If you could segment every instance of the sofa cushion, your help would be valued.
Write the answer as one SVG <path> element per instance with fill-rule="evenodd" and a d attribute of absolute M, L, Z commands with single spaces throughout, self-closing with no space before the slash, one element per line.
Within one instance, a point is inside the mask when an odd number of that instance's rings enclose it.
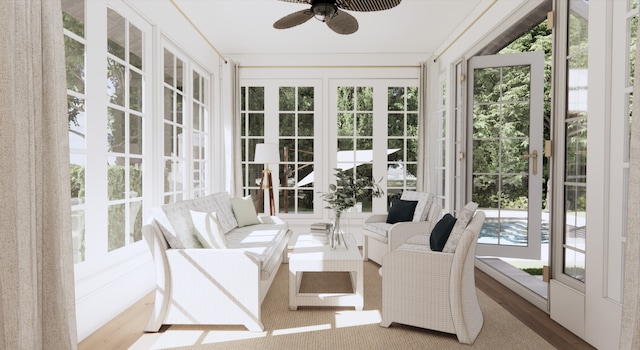
<path fill-rule="evenodd" d="M 442 251 L 456 222 L 458 220 L 450 214 L 447 213 L 437 222 L 431 232 L 430 237 L 430 246 L 433 251 Z"/>
<path fill-rule="evenodd" d="M 227 233 L 238 225 L 232 210 L 231 200 L 229 194 L 226 192 L 221 192 L 210 195 L 189 200 L 193 203 L 195 210 L 203 212 L 216 212 L 221 226 L 224 233 Z"/>
<path fill-rule="evenodd" d="M 442 251 L 444 252 L 451 253 L 455 252 L 458 243 L 461 238 L 464 231 L 474 215 L 475 211 L 479 205 L 473 202 L 469 202 L 463 209 L 459 214 L 457 219 Z"/>
<path fill-rule="evenodd" d="M 397 200 L 398 201 L 394 201 L 389 211 L 387 216 L 386 223 L 390 224 L 394 224 L 398 222 L 409 222 L 413 220 L 415 209 L 419 201 Z"/>
<path fill-rule="evenodd" d="M 182 201 L 161 206 L 161 211 L 165 214 L 167 223 L 162 224 L 163 216 L 156 212 L 153 217 L 158 221 L 170 247 L 174 249 L 189 248 L 201 248 L 203 247 L 196 235 L 196 229 L 191 218 L 190 210 L 195 209 L 191 200 L 187 201 Z"/>
<path fill-rule="evenodd" d="M 385 222 L 373 222 L 364 224 L 363 229 L 364 227 L 363 233 L 366 234 L 371 235 L 373 234 L 377 236 L 379 241 L 384 242 L 382 243 L 387 243 L 387 238 L 388 232 L 392 225 Z"/>
<path fill-rule="evenodd" d="M 269 278 L 270 274 L 277 272 L 276 266 L 280 256 L 279 252 L 283 251 L 288 243 L 287 235 L 288 229 L 288 225 L 281 221 L 273 223 L 262 223 L 255 225 L 240 227 L 233 230 L 226 235 L 227 247 L 230 249 L 239 249 L 249 252 L 260 260 L 262 273 L 261 279 L 265 279 Z M 274 221 L 261 220 L 264 222 L 274 222 Z"/>
<path fill-rule="evenodd" d="M 231 201 L 233 212 L 239 227 L 258 224 L 260 223 L 257 216 L 255 207 L 251 196 L 247 196 L 240 198 L 231 198 Z"/>
<path fill-rule="evenodd" d="M 418 202 L 414 211 L 413 222 L 421 221 L 425 221 L 434 200 L 434 196 L 427 192 L 407 191 L 403 191 L 401 196 L 401 200 L 414 200 L 418 201 Z"/>
<path fill-rule="evenodd" d="M 216 212 L 202 212 L 190 210 L 191 217 L 196 230 L 196 236 L 204 248 L 224 249 L 227 248 L 225 235 L 217 218 Z"/>

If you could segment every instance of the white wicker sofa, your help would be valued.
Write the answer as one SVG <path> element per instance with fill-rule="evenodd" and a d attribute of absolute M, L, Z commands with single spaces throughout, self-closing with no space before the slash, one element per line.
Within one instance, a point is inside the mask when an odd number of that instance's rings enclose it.
<path fill-rule="evenodd" d="M 156 287 L 155 304 L 145 331 L 156 332 L 164 324 L 207 324 L 244 325 L 249 331 L 262 331 L 264 327 L 261 321 L 261 305 L 284 258 L 291 233 L 286 223 L 276 217 L 259 217 L 260 224 L 239 227 L 234 213 L 229 194 L 224 191 L 212 195 L 165 205 L 153 209 L 152 215 L 143 227 L 143 235 L 150 249 L 154 261 L 156 276 Z M 226 249 L 203 248 L 195 233 L 196 229 L 191 217 L 192 211 L 204 213 L 215 213 L 220 231 L 225 233 Z"/>

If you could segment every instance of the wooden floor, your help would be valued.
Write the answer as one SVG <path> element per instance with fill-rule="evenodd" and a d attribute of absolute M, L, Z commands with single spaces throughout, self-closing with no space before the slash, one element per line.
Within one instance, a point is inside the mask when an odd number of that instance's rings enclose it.
<path fill-rule="evenodd" d="M 476 286 L 530 328 L 558 349 L 568 350 L 573 349 L 596 349 L 551 319 L 547 314 L 507 288 L 480 270 L 476 269 Z M 103 327 L 78 344 L 78 350 L 108 349 L 127 349 L 141 337 L 154 301 L 154 294 L 150 293 Z"/>

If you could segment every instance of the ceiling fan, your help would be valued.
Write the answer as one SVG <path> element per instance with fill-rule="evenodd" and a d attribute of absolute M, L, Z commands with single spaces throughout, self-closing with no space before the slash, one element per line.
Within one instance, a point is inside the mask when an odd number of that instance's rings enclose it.
<path fill-rule="evenodd" d="M 281 1 L 311 5 L 309 9 L 298 11 L 283 17 L 274 23 L 274 28 L 279 29 L 287 29 L 301 24 L 306 22 L 313 17 L 321 21 L 326 23 L 329 28 L 339 34 L 352 34 L 358 30 L 358 23 L 355 17 L 343 10 L 366 12 L 379 11 L 391 9 L 399 4 L 402 0 L 281 0 Z"/>

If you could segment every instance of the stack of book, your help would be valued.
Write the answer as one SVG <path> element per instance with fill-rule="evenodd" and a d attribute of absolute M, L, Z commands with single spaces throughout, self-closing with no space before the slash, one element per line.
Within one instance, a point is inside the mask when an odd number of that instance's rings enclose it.
<path fill-rule="evenodd" d="M 313 223 L 310 227 L 311 235 L 315 238 L 322 240 L 328 240 L 328 236 L 330 231 L 331 223 L 319 222 L 317 223 Z"/>

